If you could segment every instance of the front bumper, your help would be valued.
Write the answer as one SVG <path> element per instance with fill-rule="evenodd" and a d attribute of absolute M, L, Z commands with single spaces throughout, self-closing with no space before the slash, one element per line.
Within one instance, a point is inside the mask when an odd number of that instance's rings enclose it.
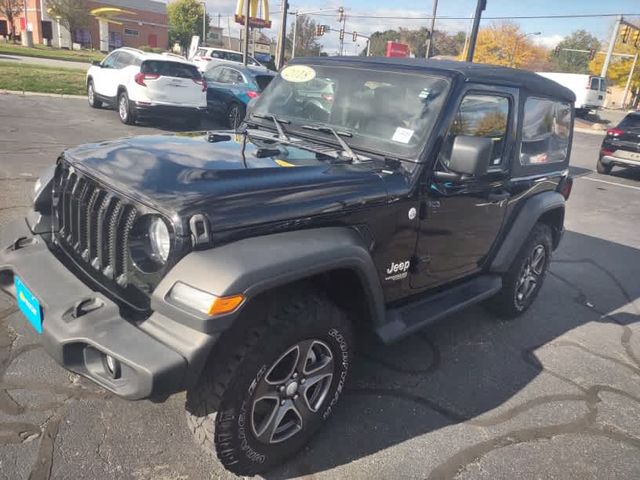
<path fill-rule="evenodd" d="M 605 165 L 616 165 L 627 166 L 640 167 L 640 161 L 629 159 L 613 156 L 606 155 L 601 157 L 601 162 Z"/>
<path fill-rule="evenodd" d="M 201 115 L 205 114 L 207 110 L 206 106 L 201 107 L 181 106 L 148 103 L 142 102 L 134 102 L 134 106 L 138 115 L 152 117 L 188 117 L 196 115 Z"/>
<path fill-rule="evenodd" d="M 49 249 L 41 236 L 32 234 L 23 219 L 3 228 L 0 240 L 0 289 L 15 297 L 14 278 L 16 274 L 42 305 L 42 333 L 39 337 L 44 348 L 56 361 L 69 370 L 89 378 L 113 393 L 129 399 L 138 399 L 169 394 L 185 389 L 190 375 L 187 358 L 192 356 L 179 351 L 171 342 L 182 346 L 185 351 L 193 353 L 206 351 L 215 339 L 211 336 L 204 336 L 178 325 L 172 320 L 156 312 L 141 323 L 135 324 L 121 317 L 118 305 L 102 294 L 91 289 L 64 266 Z M 106 366 L 105 355 L 109 355 L 120 362 L 120 378 L 112 378 Z"/>

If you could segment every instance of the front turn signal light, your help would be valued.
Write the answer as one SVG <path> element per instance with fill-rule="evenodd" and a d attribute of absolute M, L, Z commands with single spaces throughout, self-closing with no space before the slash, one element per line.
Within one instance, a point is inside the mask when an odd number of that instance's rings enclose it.
<path fill-rule="evenodd" d="M 243 295 L 232 295 L 234 296 L 220 297 L 216 298 L 210 307 L 208 312 L 209 316 L 214 316 L 233 312 L 243 303 L 245 299 Z"/>
<path fill-rule="evenodd" d="M 198 289 L 181 282 L 176 282 L 171 289 L 168 296 L 172 303 L 187 307 L 205 314 L 209 316 L 215 316 L 233 312 L 244 302 L 245 298 L 243 295 L 236 295 L 221 297 L 212 294 Z"/>

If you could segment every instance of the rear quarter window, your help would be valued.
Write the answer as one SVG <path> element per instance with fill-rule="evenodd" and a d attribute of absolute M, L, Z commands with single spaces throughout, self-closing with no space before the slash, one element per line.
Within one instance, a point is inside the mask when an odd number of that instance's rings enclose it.
<path fill-rule="evenodd" d="M 143 63 L 141 69 L 142 73 L 159 74 L 157 75 L 182 78 L 197 79 L 202 78 L 196 66 L 177 62 L 154 60 L 148 60 Z"/>
<path fill-rule="evenodd" d="M 534 97 L 528 97 L 525 103 L 520 150 L 520 164 L 525 165 L 535 165 L 565 162 L 568 154 L 571 129 L 571 107 L 569 103 Z"/>
<path fill-rule="evenodd" d="M 618 126 L 619 129 L 626 130 L 631 129 L 636 130 L 640 130 L 640 113 L 633 113 L 627 115 L 620 123 Z"/>
<path fill-rule="evenodd" d="M 258 75 L 254 78 L 260 90 L 261 91 L 265 89 L 273 79 L 275 77 L 268 75 Z"/>

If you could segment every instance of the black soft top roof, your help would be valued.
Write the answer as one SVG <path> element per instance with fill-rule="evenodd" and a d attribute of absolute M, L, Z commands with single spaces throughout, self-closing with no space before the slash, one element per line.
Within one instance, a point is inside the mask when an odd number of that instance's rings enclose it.
<path fill-rule="evenodd" d="M 439 60 L 415 58 L 359 57 L 317 57 L 295 58 L 290 64 L 338 65 L 365 68 L 374 68 L 378 66 L 386 69 L 413 70 L 417 72 L 442 74 L 451 77 L 456 76 L 463 77 L 465 81 L 469 82 L 518 87 L 524 87 L 531 93 L 554 97 L 574 103 L 575 99 L 574 93 L 570 90 L 553 81 L 532 72 L 493 65 L 445 60 Z"/>

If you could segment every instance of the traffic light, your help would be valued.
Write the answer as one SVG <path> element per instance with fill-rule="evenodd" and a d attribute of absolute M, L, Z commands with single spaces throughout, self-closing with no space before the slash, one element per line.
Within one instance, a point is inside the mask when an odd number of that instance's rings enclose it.
<path fill-rule="evenodd" d="M 322 36 L 325 34 L 327 25 L 318 25 L 316 26 L 315 35 L 318 36 Z"/>
<path fill-rule="evenodd" d="M 620 33 L 622 43 L 627 43 L 629 36 L 631 32 L 631 29 L 629 25 L 624 24 L 621 28 Z"/>
<path fill-rule="evenodd" d="M 596 49 L 590 49 L 589 52 L 589 60 L 593 60 L 595 57 L 596 53 Z"/>
<path fill-rule="evenodd" d="M 344 18 L 345 12 L 344 14 L 344 9 L 343 7 L 339 7 L 338 10 L 338 22 L 342 22 Z"/>
<path fill-rule="evenodd" d="M 352 37 L 352 41 L 355 42 L 357 41 L 358 36 L 357 32 L 353 32 Z"/>
<path fill-rule="evenodd" d="M 561 51 L 561 47 L 560 46 L 556 46 L 554 49 L 554 55 L 557 56 L 559 55 Z"/>
<path fill-rule="evenodd" d="M 344 40 L 344 34 L 345 36 L 344 29 L 340 29 L 339 34 L 339 38 L 341 41 Z"/>

